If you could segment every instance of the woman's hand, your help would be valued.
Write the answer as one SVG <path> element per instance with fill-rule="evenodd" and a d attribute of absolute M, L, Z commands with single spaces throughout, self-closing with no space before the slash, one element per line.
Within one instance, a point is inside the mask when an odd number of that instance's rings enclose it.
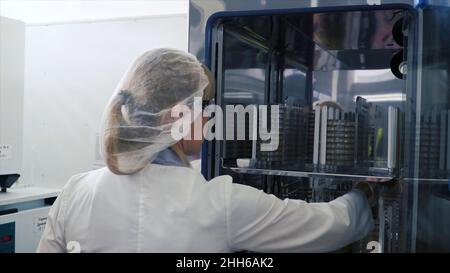
<path fill-rule="evenodd" d="M 378 193 L 370 183 L 363 181 L 355 184 L 354 188 L 359 190 L 363 192 L 364 193 L 369 204 L 372 207 L 376 205 L 378 197 Z"/>

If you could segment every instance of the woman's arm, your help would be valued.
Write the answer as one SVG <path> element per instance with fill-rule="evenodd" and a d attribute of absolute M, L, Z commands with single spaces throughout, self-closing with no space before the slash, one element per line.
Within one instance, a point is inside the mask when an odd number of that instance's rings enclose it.
<path fill-rule="evenodd" d="M 227 212 L 228 233 L 229 245 L 234 250 L 246 250 L 260 252 L 323 252 L 332 251 L 345 246 L 354 241 L 361 239 L 373 229 L 373 222 L 371 210 L 364 194 L 359 190 L 355 190 L 333 201 L 326 203 L 309 203 L 299 200 L 282 200 L 251 187 L 230 183 L 226 185 L 225 196 Z"/>

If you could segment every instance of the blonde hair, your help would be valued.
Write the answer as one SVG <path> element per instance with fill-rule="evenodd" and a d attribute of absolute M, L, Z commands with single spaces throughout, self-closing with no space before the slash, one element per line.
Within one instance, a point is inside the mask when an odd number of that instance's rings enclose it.
<path fill-rule="evenodd" d="M 149 143 L 134 141 L 128 141 L 119 137 L 121 128 L 113 125 L 124 123 L 124 117 L 121 112 L 122 106 L 128 103 L 132 103 L 136 99 L 126 90 L 122 90 L 110 103 L 110 107 L 108 113 L 108 133 L 103 140 L 104 146 L 104 155 L 107 167 L 114 173 L 118 175 L 127 175 L 135 173 L 145 168 L 147 164 L 136 165 L 128 171 L 121 167 L 117 154 L 137 151 L 146 147 Z M 214 78 L 210 71 L 203 65 L 202 65 L 204 72 L 208 79 L 208 84 L 203 92 L 203 100 L 211 100 L 214 96 Z M 183 149 L 181 141 L 180 141 L 169 147 L 176 153 L 179 158 L 186 166 L 190 167 L 190 163 Z M 136 75 L 136 77 L 148 77 L 146 73 Z"/>
<path fill-rule="evenodd" d="M 128 175 L 136 173 L 143 169 L 162 151 L 176 142 L 171 135 L 171 129 L 176 119 L 168 116 L 172 107 L 181 103 L 191 109 L 194 107 L 195 98 L 201 96 L 209 98 L 211 87 L 208 73 L 194 55 L 178 50 L 161 48 L 147 51 L 140 56 L 134 61 L 121 80 L 106 107 L 102 118 L 100 138 L 101 146 L 101 153 L 110 171 L 119 175 Z M 175 148 L 180 159 L 187 162 L 187 159 L 179 152 L 183 150 Z"/>

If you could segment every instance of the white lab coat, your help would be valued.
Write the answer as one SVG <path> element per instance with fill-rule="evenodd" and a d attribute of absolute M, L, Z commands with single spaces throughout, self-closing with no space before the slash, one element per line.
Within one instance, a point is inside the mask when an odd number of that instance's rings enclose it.
<path fill-rule="evenodd" d="M 335 250 L 363 237 L 373 228 L 372 216 L 364 195 L 358 191 L 353 191 L 329 203 L 308 203 L 298 200 L 281 200 L 260 190 L 247 186 L 232 183 L 231 176 L 219 176 L 207 182 L 199 172 L 189 168 L 150 164 L 138 174 L 119 176 L 114 174 L 105 168 L 73 176 L 67 184 L 51 208 L 43 236 L 38 247 L 38 252 L 66 252 L 68 247 L 73 250 L 84 252 L 227 252 L 245 250 L 260 252 L 319 252 Z"/>

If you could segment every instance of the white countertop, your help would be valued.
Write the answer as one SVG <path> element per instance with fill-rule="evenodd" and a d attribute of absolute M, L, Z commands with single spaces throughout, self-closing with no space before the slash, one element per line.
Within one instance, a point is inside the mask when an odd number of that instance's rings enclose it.
<path fill-rule="evenodd" d="M 6 193 L 0 191 L 0 206 L 31 201 L 48 198 L 55 197 L 60 193 L 60 189 L 49 188 L 39 187 L 32 187 L 14 188 L 14 187 L 8 189 Z"/>

